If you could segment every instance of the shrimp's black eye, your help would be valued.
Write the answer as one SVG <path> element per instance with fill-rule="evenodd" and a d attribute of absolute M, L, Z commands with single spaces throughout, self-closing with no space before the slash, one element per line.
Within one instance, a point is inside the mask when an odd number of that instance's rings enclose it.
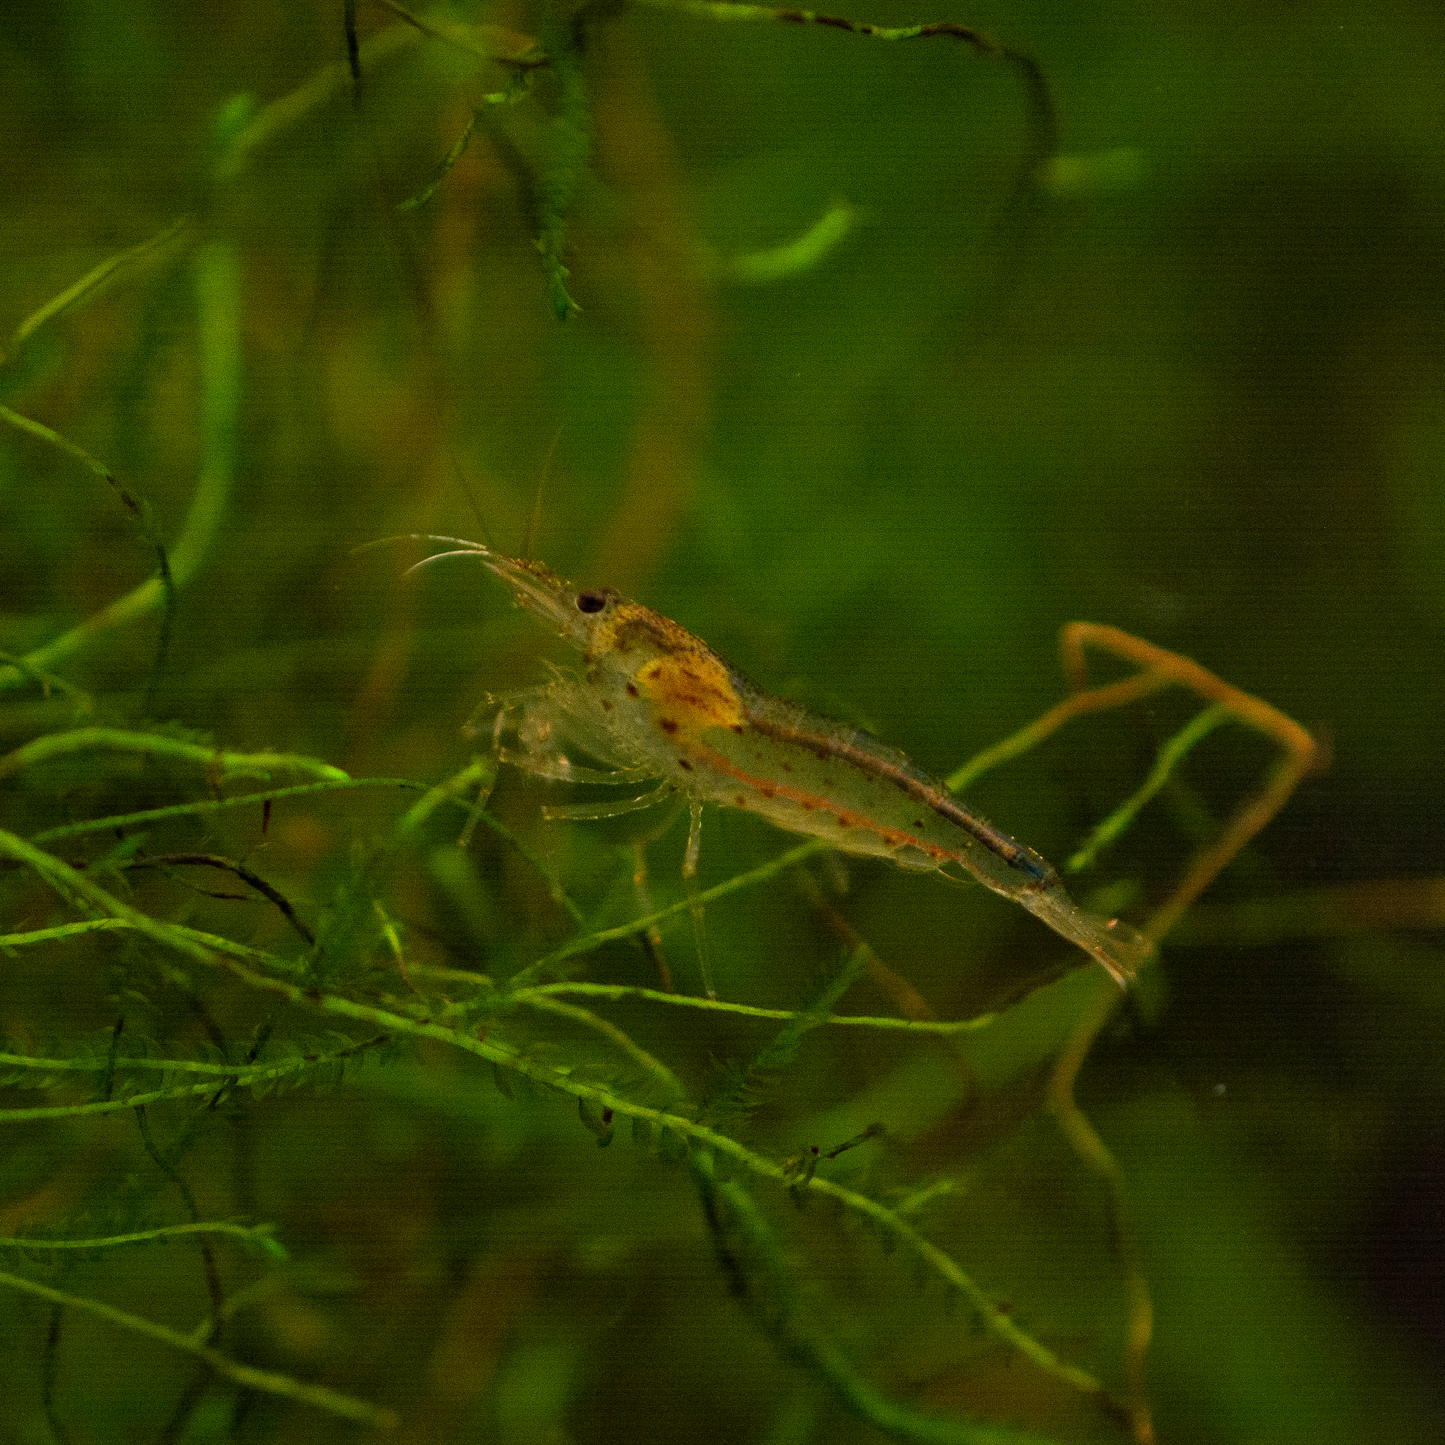
<path fill-rule="evenodd" d="M 605 608 L 607 601 L 606 595 L 599 591 L 587 591 L 579 594 L 576 600 L 576 605 L 579 611 L 588 614 L 596 614 Z"/>

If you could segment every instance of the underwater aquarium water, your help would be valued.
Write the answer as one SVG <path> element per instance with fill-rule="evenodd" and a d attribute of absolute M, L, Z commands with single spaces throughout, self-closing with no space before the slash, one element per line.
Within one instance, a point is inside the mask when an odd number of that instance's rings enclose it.
<path fill-rule="evenodd" d="M 1431 5 L 870 7 L 821 14 L 712 0 L 525 6 L 9 0 L 0 14 L 0 1441 L 33 1442 L 940 1442 L 944 1445 L 1432 1442 L 1445 1435 L 1445 779 L 1438 739 L 1445 678 L 1445 32 Z"/>

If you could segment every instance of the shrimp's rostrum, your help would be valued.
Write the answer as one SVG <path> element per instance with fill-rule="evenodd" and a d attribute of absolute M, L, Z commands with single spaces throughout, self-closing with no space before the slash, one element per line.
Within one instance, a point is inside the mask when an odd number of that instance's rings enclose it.
<path fill-rule="evenodd" d="M 679 792 L 695 805 L 704 802 L 756 812 L 783 830 L 819 837 L 846 853 L 882 856 L 912 870 L 962 870 L 992 890 L 1014 900 L 1104 966 L 1123 985 L 1153 949 L 1148 940 L 1125 924 L 1088 914 L 1069 898 L 1052 867 L 1039 855 L 970 811 L 899 751 L 864 733 L 765 694 L 677 623 L 607 588 L 578 589 L 538 562 L 511 558 L 474 543 L 437 538 L 478 559 L 509 584 L 518 603 L 553 625 L 581 652 L 586 672 L 579 678 L 561 675 L 526 706 L 550 737 L 572 738 L 615 769 L 615 781 L 661 779 L 656 798 Z M 551 777 L 582 776 L 563 759 L 525 752 L 506 755 L 522 766 Z"/>

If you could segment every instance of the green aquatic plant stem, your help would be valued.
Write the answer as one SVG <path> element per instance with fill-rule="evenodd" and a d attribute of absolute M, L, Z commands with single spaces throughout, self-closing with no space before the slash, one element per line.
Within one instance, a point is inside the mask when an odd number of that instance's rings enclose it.
<path fill-rule="evenodd" d="M 427 789 L 421 798 L 409 808 L 396 825 L 396 835 L 399 840 L 408 840 L 442 806 L 449 803 L 460 803 L 464 807 L 469 806 L 461 796 L 476 789 L 484 800 L 489 795 L 496 776 L 496 763 L 489 755 L 479 755 L 458 773 Z M 481 812 L 480 804 L 476 804 L 477 812 Z"/>
<path fill-rule="evenodd" d="M 764 881 L 829 848 L 827 840 L 813 839 L 782 854 L 757 868 L 701 891 L 693 898 L 684 898 L 651 914 L 627 923 L 574 938 L 512 976 L 507 985 L 509 993 L 529 987 L 549 971 L 568 958 L 590 951 L 606 943 L 631 938 L 659 923 L 725 896 Z"/>
<path fill-rule="evenodd" d="M 985 773 L 1005 762 L 1031 751 L 1066 722 L 1077 716 L 1121 707 L 1170 686 L 1170 678 L 1160 673 L 1146 671 L 1107 685 L 1074 694 L 1022 729 L 977 754 L 948 776 L 944 785 L 951 794 L 963 791 Z"/>
<path fill-rule="evenodd" d="M 0 854 L 28 867 L 71 906 L 88 915 L 115 919 L 175 951 L 209 965 L 216 961 L 215 953 L 190 935 L 189 930 L 160 922 L 116 898 L 87 875 L 11 833 L 0 830 Z"/>
<path fill-rule="evenodd" d="M 1179 685 L 1227 712 L 1231 717 L 1280 743 L 1286 758 L 1271 769 L 1264 790 L 1241 805 L 1218 838 L 1197 855 L 1170 896 L 1151 914 L 1142 931 L 1154 941 L 1161 941 L 1198 896 L 1283 805 L 1298 783 L 1319 761 L 1319 747 L 1307 731 L 1273 706 L 1234 687 L 1193 661 L 1106 624 L 1066 623 L 1060 638 L 1064 670 L 1075 693 L 1039 721 L 1056 725 L 1135 686 L 1141 696 L 1160 686 Z M 1124 1356 L 1129 1385 L 1128 1407 L 1134 1439 L 1144 1445 L 1155 1440 L 1144 1365 L 1154 1326 L 1151 1294 L 1131 1223 L 1121 1174 L 1113 1155 L 1078 1106 L 1074 1093 L 1075 1081 L 1090 1048 L 1117 1005 L 1117 995 L 1095 986 L 1093 999 L 1079 1017 L 1053 1071 L 1048 1088 L 1049 1106 L 1074 1151 L 1103 1178 L 1108 1188 L 1114 1240 L 1124 1275 L 1128 1304 Z M 1092 647 L 1142 669 L 1134 676 L 1104 687 L 1090 688 L 1087 653 Z"/>
<path fill-rule="evenodd" d="M 1021 1330 L 947 1253 L 930 1242 L 888 1206 L 826 1178 L 795 1179 L 779 1164 L 723 1133 L 680 1114 L 633 1101 L 604 1084 L 575 1076 L 566 1066 L 556 1067 L 487 1035 L 477 1037 L 426 1018 L 415 1018 L 257 973 L 237 962 L 217 960 L 227 971 L 250 986 L 276 995 L 297 1006 L 376 1026 L 387 1033 L 434 1040 L 452 1046 L 549 1090 L 569 1095 L 602 1116 L 618 1116 L 640 1121 L 643 1126 L 673 1139 L 689 1152 L 704 1151 L 727 1158 L 734 1166 L 785 1187 L 810 1191 L 836 1199 L 844 1208 L 878 1226 L 917 1256 L 924 1266 L 964 1296 L 990 1333 L 1068 1386 L 1108 1405 L 1108 1396 L 1095 1376 L 1066 1362 Z"/>
<path fill-rule="evenodd" d="M 370 1044 L 356 1044 L 327 1053 L 247 1064 L 216 1063 L 200 1060 L 120 1056 L 104 1059 L 80 1058 L 48 1058 L 0 1051 L 0 1068 L 28 1068 L 46 1072 L 102 1073 L 123 1070 L 146 1070 L 165 1073 L 189 1073 L 236 1080 L 243 1087 L 255 1082 L 283 1078 L 288 1074 L 318 1064 L 351 1056 Z"/>
<path fill-rule="evenodd" d="M 944 35 L 959 39 L 987 54 L 999 53 L 1002 48 L 977 29 L 953 21 L 933 22 L 901 27 L 887 27 L 804 10 L 735 2 L 735 0 L 641 0 L 653 8 L 668 9 L 717 21 L 771 22 L 816 25 L 843 30 L 857 35 L 888 41 L 898 41 Z"/>
<path fill-rule="evenodd" d="M 789 1358 L 823 1382 L 844 1407 L 891 1438 L 927 1445 L 1058 1445 L 1052 1440 L 1019 1430 L 927 1413 L 890 1398 L 863 1376 L 811 1314 L 777 1236 L 748 1192 L 735 1182 L 719 1181 L 708 1158 L 698 1157 L 692 1161 L 720 1261 L 736 1295 L 753 1318 Z"/>
<path fill-rule="evenodd" d="M 116 1099 L 106 1099 L 76 1104 L 40 1106 L 0 1110 L 0 1123 L 34 1122 L 39 1120 L 98 1115 L 141 1108 L 157 1102 L 215 1094 L 219 1080 L 224 1088 L 253 1088 L 278 1084 L 333 1063 L 337 1064 L 383 1042 L 385 1038 L 370 1040 L 330 1051 L 302 1057 L 230 1066 L 207 1064 L 203 1061 L 117 1060 L 117 1068 L 147 1067 L 172 1072 L 206 1074 L 206 1081 L 194 1084 L 173 1084 Z M 107 1072 L 107 1065 L 88 1061 L 41 1060 L 13 1054 L 0 1057 L 0 1067 L 28 1067 L 55 1072 L 74 1062 L 73 1072 Z"/>
<path fill-rule="evenodd" d="M 1097 826 L 1086 842 L 1065 864 L 1065 872 L 1077 872 L 1092 865 L 1100 851 L 1124 832 L 1144 805 L 1162 788 L 1174 770 L 1194 747 L 1220 725 L 1230 720 L 1231 714 L 1222 704 L 1215 704 L 1199 713 L 1182 729 L 1160 748 L 1154 767 L 1141 787 L 1117 809 Z"/>
<path fill-rule="evenodd" d="M 176 923 L 160 925 L 178 936 L 184 936 L 201 949 L 253 963 L 285 973 L 301 974 L 307 971 L 305 965 L 232 940 Z M 146 931 L 129 918 L 117 917 L 95 917 L 79 922 L 57 925 L 45 929 L 0 935 L 0 950 L 58 941 L 83 933 L 116 930 Z M 5 850 L 0 842 L 0 853 Z"/>
<path fill-rule="evenodd" d="M 514 1002 L 576 1022 L 606 1038 L 625 1057 L 638 1065 L 662 1087 L 670 1102 L 684 1097 L 686 1091 L 674 1072 L 665 1064 L 639 1045 L 618 1026 L 588 1010 L 536 992 L 511 997 Z"/>
<path fill-rule="evenodd" d="M 406 22 L 388 26 L 361 40 L 358 51 L 358 65 L 365 73 L 399 58 L 429 38 L 447 43 L 454 51 L 470 55 L 480 63 L 493 62 L 509 70 L 528 70 L 548 65 L 548 59 L 529 38 L 490 25 L 455 25 L 442 15 L 421 17 L 388 0 L 379 1 Z M 233 179 L 248 167 L 255 155 L 291 131 L 303 120 L 339 98 L 351 85 L 351 69 L 346 59 L 322 68 L 294 90 L 263 107 L 229 144 L 217 167 L 217 180 L 225 182 Z"/>
<path fill-rule="evenodd" d="M 86 875 L 10 833 L 0 831 L 0 853 L 30 868 L 75 907 L 127 923 L 165 947 L 208 966 L 224 970 L 249 987 L 281 998 L 299 1008 L 374 1026 L 382 1035 L 424 1038 L 449 1045 L 547 1089 L 569 1095 L 599 1115 L 631 1118 L 691 1152 L 705 1151 L 729 1160 L 732 1165 L 786 1188 L 806 1190 L 835 1198 L 845 1209 L 874 1224 L 908 1248 L 928 1270 L 965 1296 L 990 1333 L 1072 1388 L 1107 1403 L 1102 1385 L 1089 1373 L 1063 1361 L 1005 1316 L 957 1263 L 888 1206 L 820 1175 L 799 1181 L 774 1162 L 722 1132 L 677 1113 L 631 1100 L 609 1086 L 576 1076 L 487 1035 L 478 1037 L 429 1017 L 416 1017 L 294 983 L 250 966 L 253 961 L 273 966 L 269 956 L 243 960 L 236 945 L 223 951 L 193 930 L 160 922 L 120 901 Z M 825 845 L 812 840 L 758 868 L 706 891 L 705 897 L 716 897 L 758 881 L 796 863 Z M 60 1107 L 66 1114 L 99 1112 L 215 1089 L 213 1081 L 124 1100 Z M 573 941 L 579 952 L 609 939 L 632 936 L 648 919 Z M 658 920 L 688 908 L 684 901 L 653 916 Z M 46 1115 L 26 1110 L 27 1118 Z M 246 1066 L 232 1071 L 239 1079 Z"/>
<path fill-rule="evenodd" d="M 192 263 L 202 394 L 202 465 L 185 523 L 173 549 L 162 552 L 161 571 L 64 633 L 13 662 L 0 662 L 0 691 L 18 689 L 79 653 L 98 637 L 165 607 L 168 615 L 177 589 L 189 584 L 209 552 L 225 513 L 234 474 L 241 388 L 240 259 L 234 244 L 214 235 L 196 248 Z M 0 364 L 10 359 L 48 322 L 102 293 L 108 283 L 138 265 L 195 244 L 199 229 L 196 216 L 186 213 L 147 239 L 103 261 L 30 315 L 14 330 Z M 233 135 L 226 138 L 213 176 L 220 185 L 236 179 L 257 153 L 331 100 L 347 84 L 347 66 L 328 66 L 287 95 L 263 108 Z M 526 38 L 480 26 L 465 46 L 480 58 L 522 69 L 548 64 Z M 369 66 L 385 62 L 420 43 L 421 33 L 410 24 L 394 24 L 361 45 L 361 61 Z M 6 410 L 3 419 L 62 449 L 113 483 L 108 468 L 52 429 Z"/>
<path fill-rule="evenodd" d="M 139 1109 L 155 1103 L 192 1097 L 213 1095 L 218 1088 L 215 1079 L 200 1084 L 171 1086 L 111 1100 L 99 1100 L 81 1104 L 40 1106 L 0 1110 L 0 1124 L 27 1123 L 51 1119 L 86 1117 Z M 243 1083 L 254 1083 L 265 1077 L 280 1077 L 295 1070 L 269 1070 L 262 1073 L 253 1072 Z"/>
<path fill-rule="evenodd" d="M 810 270 L 822 262 L 853 230 L 857 223 L 857 211 L 845 201 L 839 200 L 831 203 L 819 218 L 801 235 L 782 245 L 764 250 L 728 255 L 704 252 L 699 264 L 706 275 L 741 284 L 769 284 Z"/>
<path fill-rule="evenodd" d="M 868 966 L 871 952 L 864 943 L 852 948 L 840 965 L 811 996 L 802 1010 L 769 1035 L 744 1066 L 729 1068 L 707 1097 L 703 1118 L 709 1122 L 746 1121 L 757 1098 L 775 1078 L 795 1061 L 804 1036 L 826 1023 L 834 1006 Z M 816 1170 L 817 1154 L 808 1155 L 805 1178 L 811 1179 Z"/>
<path fill-rule="evenodd" d="M 56 942 L 84 934 L 103 931 L 124 930 L 133 927 L 128 921 L 116 918 L 102 917 L 52 926 L 47 928 L 0 935 L 0 950 L 8 953 L 17 948 L 51 942 Z"/>
<path fill-rule="evenodd" d="M 0 405 L 0 419 L 15 429 L 26 433 L 66 454 L 121 493 L 132 508 L 137 504 L 123 492 L 110 468 L 86 450 L 51 428 L 30 418 L 15 412 L 8 407 Z"/>
<path fill-rule="evenodd" d="M 578 996 L 614 1000 L 633 998 L 659 1004 L 775 1021 L 789 1021 L 799 1016 L 796 1011 L 763 1008 L 699 996 L 670 993 L 643 987 L 575 981 L 540 985 L 512 992 L 509 997 L 524 1002 L 540 997 Z M 913 1020 L 894 1017 L 828 1014 L 823 1021 L 830 1026 L 847 1026 L 947 1036 L 976 1032 L 991 1024 L 997 1015 L 987 1014 L 964 1020 Z"/>
<path fill-rule="evenodd" d="M 261 806 L 278 801 L 319 793 L 353 789 L 373 788 L 424 791 L 424 785 L 408 779 L 390 778 L 351 778 L 343 774 L 338 778 L 222 798 L 200 799 L 181 804 L 81 821 L 45 830 L 30 837 L 32 843 L 45 844 L 97 832 L 120 833 L 154 823 L 185 817 L 199 817 L 247 806 Z M 290 756 L 270 754 L 250 755 L 235 754 L 234 757 L 270 758 L 274 767 L 284 766 L 275 759 Z"/>
<path fill-rule="evenodd" d="M 71 1294 L 8 1272 L 0 1271 L 0 1286 L 13 1289 L 104 1320 L 130 1332 L 146 1336 L 202 1360 L 217 1373 L 244 1387 L 291 1399 L 341 1417 L 384 1429 L 394 1429 L 398 1422 L 394 1412 L 319 1385 L 302 1382 L 282 1374 L 245 1365 L 177 1331 L 140 1316 L 116 1308 L 101 1301 Z"/>
<path fill-rule="evenodd" d="M 96 832 L 118 832 L 158 822 L 341 789 L 381 787 L 415 791 L 423 794 L 396 825 L 396 837 L 403 841 L 410 839 L 439 807 L 450 803 L 470 810 L 471 815 L 508 843 L 541 877 L 553 898 L 580 928 L 586 926 L 585 914 L 564 891 L 554 872 L 503 823 L 476 803 L 470 803 L 461 795 L 474 788 L 483 788 L 495 773 L 491 757 L 477 758 L 458 774 L 430 788 L 409 779 L 351 777 L 341 769 L 307 756 L 273 753 L 241 753 L 209 747 L 166 735 L 105 728 L 84 728 L 42 736 L 0 759 L 0 778 L 74 752 L 108 750 L 167 756 L 206 766 L 207 772 L 231 776 L 268 778 L 273 771 L 298 771 L 315 775 L 323 781 L 217 799 L 213 798 L 68 824 L 36 834 L 29 841 L 41 845 Z M 50 929 L 31 935 L 10 937 L 10 943 L 26 943 L 63 935 Z M 84 925 L 65 925 L 71 932 L 101 926 L 93 921 Z M 130 926 L 112 919 L 104 927 Z"/>
<path fill-rule="evenodd" d="M 166 549 L 154 527 L 150 508 L 123 486 L 108 466 L 72 441 L 46 426 L 0 405 L 0 420 L 41 440 L 76 460 L 107 484 L 137 521 L 144 539 L 157 556 L 158 578 L 162 591 L 163 614 L 156 664 L 152 677 L 152 691 L 163 667 L 175 603 L 174 579 Z M 29 680 L 38 680 L 45 691 L 58 682 L 62 687 L 69 686 L 64 681 L 28 665 L 27 659 L 6 657 L 4 661 L 24 672 Z"/>
<path fill-rule="evenodd" d="M 164 256 L 174 245 L 178 248 L 188 243 L 193 236 L 193 218 L 185 214 L 154 235 L 102 261 L 78 280 L 26 317 L 11 334 L 6 355 L 0 356 L 0 364 L 15 356 L 38 329 L 57 317 L 100 294 L 106 284 L 131 267 L 145 260 Z"/>
<path fill-rule="evenodd" d="M 118 751 L 170 757 L 202 766 L 220 775 L 268 778 L 273 770 L 287 770 L 308 773 L 331 784 L 349 784 L 353 781 L 344 770 L 306 756 L 277 753 L 242 753 L 208 746 L 162 734 L 101 727 L 91 727 L 44 735 L 0 758 L 0 779 L 72 752 Z"/>
<path fill-rule="evenodd" d="M 526 38 L 490 26 L 446 26 L 444 22 L 428 25 L 396 4 L 388 6 L 409 22 L 390 26 L 366 38 L 359 47 L 359 63 L 368 69 L 388 63 L 420 44 L 424 35 L 448 41 L 458 49 L 518 71 L 545 66 L 548 59 Z M 150 237 L 107 258 L 25 318 L 13 332 L 0 364 L 10 361 L 39 329 L 63 314 L 101 295 L 108 283 L 147 260 L 162 258 L 193 243 L 198 235 L 197 216 L 185 213 Z M 348 67 L 343 63 L 323 67 L 299 87 L 258 110 L 225 145 L 216 168 L 216 179 L 225 183 L 240 174 L 257 154 L 336 98 L 348 84 Z"/>
<path fill-rule="evenodd" d="M 774 23 L 823 27 L 889 43 L 948 37 L 968 45 L 982 55 L 1000 60 L 1012 67 L 1025 87 L 1033 138 L 1020 172 L 1020 190 L 1033 184 L 1058 150 L 1058 123 L 1050 91 L 1039 65 L 1029 56 L 997 41 L 975 27 L 949 20 L 893 27 L 813 11 L 722 0 L 641 0 L 649 6 L 722 22 Z"/>
<path fill-rule="evenodd" d="M 552 67 L 560 89 L 559 108 L 550 121 L 548 141 L 531 177 L 532 204 L 535 214 L 535 246 L 541 257 L 550 303 L 560 323 L 581 310 L 566 288 L 569 271 L 561 258 L 567 242 L 567 223 L 591 157 L 593 145 L 590 94 L 581 59 L 585 25 L 594 13 L 603 14 L 607 1 L 588 0 L 566 22 L 544 7 L 541 15 L 542 33 L 552 53 Z"/>
<path fill-rule="evenodd" d="M 22 686 L 32 674 L 48 672 L 59 662 L 74 656 L 103 633 L 130 623 L 165 605 L 171 591 L 185 586 L 197 572 L 222 522 L 234 474 L 241 385 L 240 306 L 240 262 L 233 245 L 215 238 L 197 249 L 193 264 L 202 392 L 202 463 L 196 489 L 180 537 L 168 554 L 166 568 L 54 640 L 24 655 L 23 666 L 0 665 L 0 691 Z"/>
<path fill-rule="evenodd" d="M 530 38 L 496 26 L 481 24 L 459 24 L 449 19 L 446 12 L 440 9 L 421 16 L 392 0 L 377 0 L 378 4 L 396 15 L 420 33 L 483 60 L 494 62 L 510 71 L 523 72 L 543 67 L 549 63 L 547 57 Z M 362 62 L 369 60 L 365 41 L 361 47 Z"/>
<path fill-rule="evenodd" d="M 162 1226 L 149 1230 L 87 1239 L 16 1236 L 0 1237 L 0 1248 L 21 1251 L 86 1251 L 157 1242 L 190 1235 L 227 1235 L 260 1247 L 275 1259 L 287 1259 L 287 1251 L 274 1237 L 274 1225 L 249 1226 L 223 1221 L 201 1222 Z"/>
<path fill-rule="evenodd" d="M 0 857 L 7 856 L 32 870 L 71 906 L 90 915 L 91 927 L 129 928 L 186 957 L 213 967 L 227 957 L 238 962 L 257 963 L 280 972 L 303 973 L 304 966 L 245 945 L 174 923 L 163 923 L 119 900 L 83 872 L 13 834 L 0 829 Z M 18 942 L 39 942 L 59 936 L 55 929 L 0 936 L 0 946 L 13 946 Z"/>
<path fill-rule="evenodd" d="M 127 1111 L 164 1101 L 213 1094 L 218 1084 L 213 1080 L 202 1084 L 175 1086 L 152 1090 L 111 1100 L 99 1100 L 81 1104 L 39 1106 L 0 1110 L 0 1124 L 27 1123 L 50 1119 L 75 1118 Z"/>
<path fill-rule="evenodd" d="M 480 823 L 506 842 L 543 879 L 554 902 L 563 908 L 579 928 L 587 924 L 582 911 L 566 893 L 556 875 L 543 858 L 525 844 L 499 819 L 483 807 L 496 777 L 496 761 L 491 755 L 484 754 L 474 758 L 466 768 L 428 790 L 403 816 L 396 826 L 396 836 L 399 841 L 406 841 L 416 834 L 423 824 L 440 807 L 451 802 L 469 810 L 468 833 L 474 823 Z M 475 789 L 479 792 L 478 800 L 469 802 L 463 795 Z"/>

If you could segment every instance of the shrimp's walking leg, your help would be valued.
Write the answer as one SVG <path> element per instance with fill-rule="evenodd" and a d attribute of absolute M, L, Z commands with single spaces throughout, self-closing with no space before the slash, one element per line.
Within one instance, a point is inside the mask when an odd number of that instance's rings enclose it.
<path fill-rule="evenodd" d="M 475 800 L 458 840 L 458 846 L 463 852 L 468 849 L 477 824 L 496 784 L 502 752 L 500 741 L 508 705 L 505 699 L 495 700 L 490 695 L 484 700 L 483 707 L 494 701 L 501 702 L 490 729 L 492 736 L 492 765 L 480 782 Z M 468 736 L 475 736 L 484 730 L 474 725 L 481 709 L 477 709 L 462 730 Z"/>
<path fill-rule="evenodd" d="M 700 972 L 705 992 L 708 998 L 713 999 L 717 997 L 711 973 L 706 943 L 703 906 L 700 900 L 696 876 L 701 845 L 702 803 L 695 799 L 689 799 L 690 816 L 689 831 L 682 872 L 688 895 Z"/>
<path fill-rule="evenodd" d="M 647 840 L 641 839 L 632 843 L 633 865 L 632 881 L 640 917 L 649 917 L 655 910 L 647 880 L 646 846 Z M 640 934 L 643 948 L 656 968 L 663 991 L 670 993 L 674 991 L 669 967 L 662 949 L 661 931 L 652 923 Z"/>
<path fill-rule="evenodd" d="M 681 810 L 683 798 L 678 794 L 662 820 L 648 833 L 635 840 L 631 845 L 633 860 L 632 884 L 641 917 L 650 917 L 655 910 L 647 878 L 646 848 L 671 829 Z M 661 930 L 653 923 L 638 934 L 642 947 L 656 967 L 661 985 L 665 992 L 675 992 L 670 969 L 663 951 Z"/>

